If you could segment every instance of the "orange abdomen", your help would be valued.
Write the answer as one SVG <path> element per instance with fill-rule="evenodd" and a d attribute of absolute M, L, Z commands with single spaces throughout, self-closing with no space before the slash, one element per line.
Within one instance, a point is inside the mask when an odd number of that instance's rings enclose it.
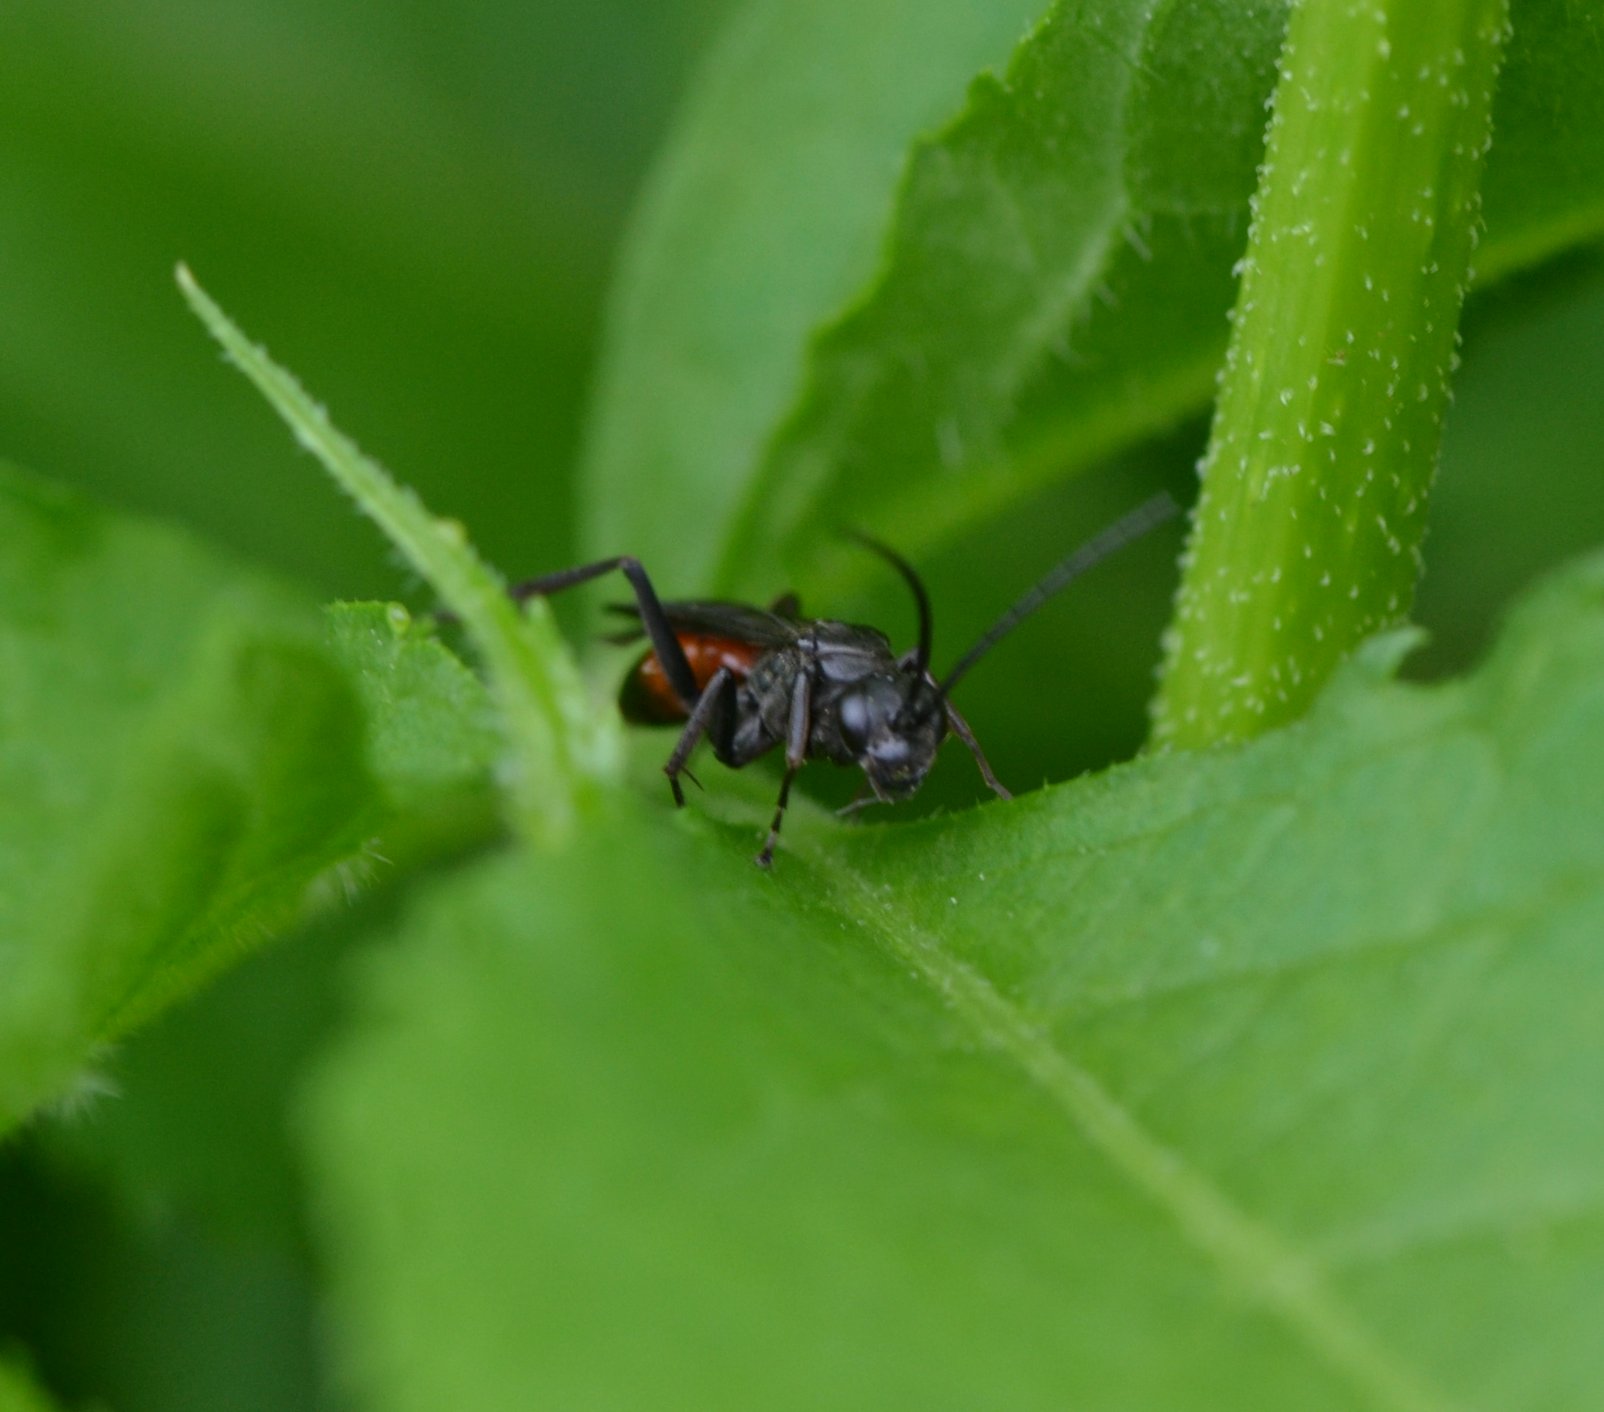
<path fill-rule="evenodd" d="M 619 700 L 625 719 L 637 724 L 667 724 L 685 720 L 687 716 L 666 676 L 655 652 L 648 651 L 625 678 Z M 679 638 L 700 691 L 721 667 L 726 667 L 739 679 L 743 679 L 766 649 L 737 639 L 707 635 L 681 634 Z"/>

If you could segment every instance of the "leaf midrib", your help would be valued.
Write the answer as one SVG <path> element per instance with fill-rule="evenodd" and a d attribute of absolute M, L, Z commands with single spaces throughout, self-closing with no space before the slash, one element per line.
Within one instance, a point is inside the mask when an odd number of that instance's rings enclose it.
<path fill-rule="evenodd" d="M 884 908 L 884 898 L 865 877 L 808 844 L 791 850 L 807 856 L 825 903 L 846 921 L 862 922 L 890 957 L 936 994 L 986 1049 L 1006 1057 L 1119 1173 L 1169 1217 L 1189 1244 L 1213 1261 L 1320 1362 L 1367 1395 L 1374 1405 L 1403 1412 L 1456 1412 L 1461 1407 L 1376 1337 L 1326 1283 L 1322 1265 L 1253 1217 L 1147 1130 L 1084 1068 L 982 974 L 946 951 L 932 933 Z"/>

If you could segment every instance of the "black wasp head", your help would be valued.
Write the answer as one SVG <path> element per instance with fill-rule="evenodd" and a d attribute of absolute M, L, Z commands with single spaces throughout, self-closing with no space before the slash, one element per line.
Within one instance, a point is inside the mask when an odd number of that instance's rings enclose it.
<path fill-rule="evenodd" d="M 918 648 L 897 663 L 894 671 L 880 671 L 854 682 L 836 699 L 837 729 L 843 749 L 865 772 L 877 798 L 888 801 L 907 798 L 920 787 L 949 725 L 947 698 L 953 687 L 1001 640 L 1064 587 L 1111 554 L 1179 511 L 1171 496 L 1160 493 L 1069 554 L 1030 589 L 981 636 L 938 683 L 929 676 L 933 626 L 928 595 L 917 573 L 900 555 L 878 541 L 858 533 L 853 536 L 893 566 L 908 584 L 917 605 L 919 624 Z M 961 718 L 953 715 L 960 735 L 975 755 L 989 786 L 1006 797 L 1006 791 L 996 782 Z"/>
<path fill-rule="evenodd" d="M 930 768 L 946 732 L 945 714 L 933 685 L 911 672 L 879 673 L 862 679 L 838 699 L 837 717 L 841 738 L 864 771 L 876 797 L 884 801 L 902 800 L 917 792 Z"/>

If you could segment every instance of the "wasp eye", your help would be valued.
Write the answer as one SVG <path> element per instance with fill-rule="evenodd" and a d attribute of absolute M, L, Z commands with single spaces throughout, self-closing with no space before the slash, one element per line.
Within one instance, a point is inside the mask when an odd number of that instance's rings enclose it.
<path fill-rule="evenodd" d="M 842 740 L 851 751 L 860 752 L 866 747 L 871 727 L 871 709 L 867 696 L 860 692 L 852 692 L 840 698 L 837 710 L 837 717 Z"/>

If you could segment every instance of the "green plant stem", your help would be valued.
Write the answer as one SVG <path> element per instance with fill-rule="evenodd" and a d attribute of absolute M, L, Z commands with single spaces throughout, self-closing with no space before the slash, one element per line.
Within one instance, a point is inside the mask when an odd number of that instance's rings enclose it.
<path fill-rule="evenodd" d="M 520 615 L 496 573 L 479 559 L 456 522 L 438 518 L 332 424 L 325 410 L 259 347 L 251 343 L 197 283 L 187 267 L 179 265 L 176 277 L 183 295 L 228 356 L 278 412 L 298 440 L 376 523 L 461 621 L 485 661 L 511 749 L 510 795 L 516 824 L 537 841 L 554 845 L 569 836 L 578 808 L 598 781 L 617 773 L 621 762 L 619 728 L 614 714 L 595 710 L 544 605 L 536 600 Z"/>
<path fill-rule="evenodd" d="M 1456 331 L 1478 224 L 1480 171 L 1488 142 L 1491 99 L 1507 27 L 1507 0 L 1303 0 L 1290 21 L 1211 440 L 1201 470 L 1203 486 L 1153 718 L 1157 745 L 1194 747 L 1255 734 L 1300 715 L 1340 660 L 1365 637 L 1405 616 L 1411 603 L 1454 358 Z"/>

